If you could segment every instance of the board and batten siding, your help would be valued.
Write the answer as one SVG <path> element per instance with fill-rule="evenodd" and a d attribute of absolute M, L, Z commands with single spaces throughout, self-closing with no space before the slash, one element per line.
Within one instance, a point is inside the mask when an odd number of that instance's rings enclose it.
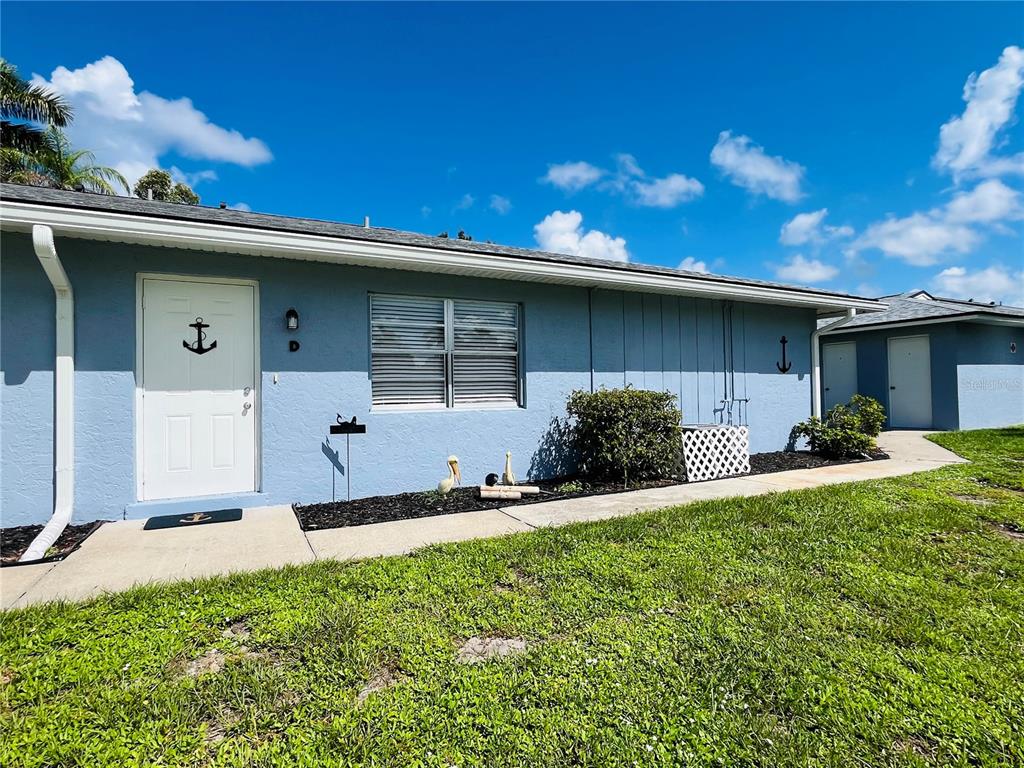
<path fill-rule="evenodd" d="M 343 493 L 348 472 L 354 497 L 433 488 L 447 472 L 445 457 L 459 455 L 466 484 L 480 483 L 488 472 L 500 472 L 508 449 L 520 477 L 548 475 L 559 467 L 559 444 L 551 429 L 572 390 L 625 385 L 668 391 L 679 396 L 686 423 L 719 422 L 724 417 L 720 401 L 730 396 L 750 398 L 747 414 L 753 451 L 783 449 L 792 424 L 808 416 L 810 404 L 809 338 L 814 326 L 813 310 L 523 282 L 491 280 L 58 238 L 56 245 L 76 293 L 75 451 L 75 520 L 145 517 L 155 512 L 137 502 L 135 427 L 136 294 L 138 272 L 237 278 L 258 282 L 261 374 L 259 494 L 238 502 L 247 505 L 321 501 Z M 395 410 L 372 408 L 370 297 L 372 293 L 440 297 L 457 302 L 497 302 L 519 307 L 521 405 Z M 4 526 L 45 522 L 53 508 L 53 292 L 25 235 L 3 233 L 0 266 L 0 367 L 4 376 L 0 394 L 0 503 Z M 367 424 L 366 434 L 352 436 L 352 467 L 345 466 L 345 440 L 327 433 L 338 414 Z M 298 332 L 286 331 L 283 315 L 292 306 L 301 315 Z M 783 334 L 788 338 L 789 373 L 778 372 Z M 291 339 L 302 343 L 297 353 L 288 351 Z"/>

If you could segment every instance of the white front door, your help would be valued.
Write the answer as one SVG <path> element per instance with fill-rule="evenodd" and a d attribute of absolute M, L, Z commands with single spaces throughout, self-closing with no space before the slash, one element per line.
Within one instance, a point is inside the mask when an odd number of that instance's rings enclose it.
<path fill-rule="evenodd" d="M 890 426 L 897 428 L 926 429 L 932 427 L 932 410 L 930 364 L 930 345 L 928 336 L 890 337 L 888 348 Z"/>
<path fill-rule="evenodd" d="M 824 405 L 826 411 L 837 404 L 847 404 L 857 391 L 857 375 L 856 342 L 843 342 L 823 344 L 823 361 Z"/>
<path fill-rule="evenodd" d="M 152 278 L 145 278 L 142 285 L 142 350 L 140 375 L 142 392 L 141 460 L 142 500 L 256 491 L 255 289 L 254 285 Z"/>

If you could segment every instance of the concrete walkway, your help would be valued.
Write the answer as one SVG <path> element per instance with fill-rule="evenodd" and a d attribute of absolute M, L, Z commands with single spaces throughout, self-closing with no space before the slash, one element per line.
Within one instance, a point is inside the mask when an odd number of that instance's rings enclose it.
<path fill-rule="evenodd" d="M 63 562 L 0 568 L 0 608 L 20 607 L 57 599 L 80 600 L 150 582 L 166 582 L 329 559 L 348 560 L 407 553 L 427 545 L 496 536 L 583 521 L 600 520 L 707 499 L 756 495 L 854 481 L 898 476 L 964 462 L 961 458 L 924 438 L 925 432 L 884 432 L 877 442 L 892 458 L 884 461 L 800 470 L 543 503 L 346 528 L 303 532 L 289 506 L 246 509 L 240 522 L 143 532 L 143 520 L 104 524 Z"/>

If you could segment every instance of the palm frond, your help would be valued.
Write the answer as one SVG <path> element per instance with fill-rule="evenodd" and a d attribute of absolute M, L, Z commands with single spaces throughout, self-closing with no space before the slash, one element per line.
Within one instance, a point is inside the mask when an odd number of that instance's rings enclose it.
<path fill-rule="evenodd" d="M 41 136 L 41 146 L 38 150 L 27 153 L 10 148 L 9 161 L 9 174 L 12 181 L 69 190 L 80 189 L 110 195 L 118 194 L 115 184 L 128 192 L 129 188 L 127 180 L 116 169 L 95 164 L 95 154 L 89 150 L 75 150 L 66 136 L 58 127 L 50 126 Z"/>
<path fill-rule="evenodd" d="M 89 150 L 76 150 L 68 152 L 68 148 L 63 146 L 61 154 L 65 162 L 70 166 L 75 166 L 81 162 L 85 166 L 92 166 L 95 162 L 95 156 L 93 152 Z"/>
<path fill-rule="evenodd" d="M 41 151 L 45 143 L 44 132 L 34 126 L 22 123 L 15 123 L 4 120 L 0 122 L 0 146 L 7 148 L 12 148 L 29 153 Z"/>
<path fill-rule="evenodd" d="M 97 186 L 103 186 L 102 190 L 96 189 L 93 191 L 101 191 L 105 194 L 109 194 L 114 195 L 118 194 L 110 182 L 114 182 L 122 187 L 126 193 L 129 191 L 129 185 L 125 177 L 115 169 L 108 167 L 91 165 L 83 168 L 83 172 L 87 172 L 90 176 L 91 183 Z"/>
<path fill-rule="evenodd" d="M 31 183 L 30 178 L 32 174 L 32 159 L 30 155 L 16 148 L 5 146 L 0 148 L 0 181 L 12 183 L 25 184 Z"/>
<path fill-rule="evenodd" d="M 5 60 L 0 59 L 0 113 L 11 119 L 43 123 L 63 127 L 73 118 L 73 109 L 64 97 L 41 86 L 33 85 L 19 76 L 15 67 Z"/>

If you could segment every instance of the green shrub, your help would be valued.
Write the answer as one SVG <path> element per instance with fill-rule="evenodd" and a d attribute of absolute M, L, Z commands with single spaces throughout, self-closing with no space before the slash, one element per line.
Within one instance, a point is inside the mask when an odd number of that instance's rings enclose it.
<path fill-rule="evenodd" d="M 885 410 L 878 401 L 862 395 L 855 395 L 848 404 L 835 406 L 826 413 L 823 419 L 813 417 L 794 426 L 789 439 L 794 441 L 802 437 L 807 439 L 811 451 L 830 458 L 843 458 L 864 456 L 877 447 L 875 441 L 885 420 Z"/>
<path fill-rule="evenodd" d="M 570 435 L 578 459 L 581 473 L 590 478 L 620 482 L 626 485 L 631 482 L 672 477 L 678 465 L 681 448 L 680 426 L 682 415 L 676 404 L 676 397 L 670 393 L 638 390 L 628 386 L 621 389 L 601 389 L 595 392 L 576 390 L 569 397 L 567 411 L 572 421 Z"/>
<path fill-rule="evenodd" d="M 886 414 L 884 407 L 876 399 L 856 393 L 851 399 L 848 405 L 857 418 L 862 432 L 874 438 L 878 436 L 885 422 Z"/>

